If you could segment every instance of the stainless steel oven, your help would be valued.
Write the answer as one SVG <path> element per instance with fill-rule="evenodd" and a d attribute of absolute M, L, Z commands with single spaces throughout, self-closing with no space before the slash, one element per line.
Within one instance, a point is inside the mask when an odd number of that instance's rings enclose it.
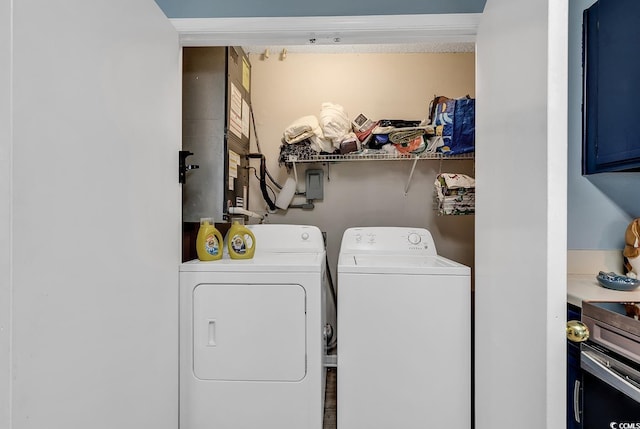
<path fill-rule="evenodd" d="M 640 303 L 600 302 L 585 302 L 582 306 L 582 321 L 587 327 L 589 331 L 588 339 L 581 344 L 580 365 L 582 372 L 582 429 L 640 429 L 640 322 L 637 317 L 640 313 Z"/>

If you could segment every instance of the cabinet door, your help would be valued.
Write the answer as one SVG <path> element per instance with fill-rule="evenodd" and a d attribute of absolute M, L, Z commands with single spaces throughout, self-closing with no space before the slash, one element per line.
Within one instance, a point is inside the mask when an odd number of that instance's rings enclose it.
<path fill-rule="evenodd" d="M 640 82 L 637 78 L 640 73 L 640 56 L 637 49 L 640 44 L 640 26 L 636 25 L 640 17 L 640 3 L 636 0 L 600 0 L 584 12 L 583 35 L 584 98 L 583 173 L 588 174 L 610 171 L 625 171 L 640 168 L 640 123 L 638 119 L 640 94 Z"/>
<path fill-rule="evenodd" d="M 300 381 L 306 376 L 306 318 L 305 291 L 300 285 L 290 284 L 281 285 L 257 284 L 202 284 L 195 288 L 193 296 L 193 370 L 196 377 L 202 380 L 246 381 Z"/>

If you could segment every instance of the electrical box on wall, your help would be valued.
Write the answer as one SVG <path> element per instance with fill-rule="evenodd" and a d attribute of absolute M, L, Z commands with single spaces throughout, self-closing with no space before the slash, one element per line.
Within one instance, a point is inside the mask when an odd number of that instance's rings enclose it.
<path fill-rule="evenodd" d="M 249 151 L 250 115 L 249 109 L 251 68 L 247 55 L 240 47 L 188 47 L 183 49 L 183 133 L 182 150 L 191 152 L 189 162 L 198 165 L 198 169 L 186 171 L 183 187 L 183 223 L 197 222 L 204 217 L 213 217 L 216 222 L 226 220 L 229 206 L 247 207 L 247 202 L 249 180 L 247 155 Z"/>
<path fill-rule="evenodd" d="M 305 195 L 308 200 L 323 200 L 323 170 L 319 169 L 311 169 L 306 171 L 306 190 Z"/>

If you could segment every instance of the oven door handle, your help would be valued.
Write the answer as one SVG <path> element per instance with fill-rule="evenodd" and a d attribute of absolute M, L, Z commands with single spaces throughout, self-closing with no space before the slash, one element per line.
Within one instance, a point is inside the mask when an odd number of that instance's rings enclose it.
<path fill-rule="evenodd" d="M 576 423 L 581 423 L 580 414 L 580 384 L 581 384 L 580 380 L 575 380 L 574 384 L 573 399 L 573 405 L 574 419 Z"/>
<path fill-rule="evenodd" d="M 625 394 L 637 402 L 640 402 L 640 389 L 637 383 L 629 379 L 626 375 L 619 372 L 610 366 L 609 362 L 601 358 L 595 353 L 583 350 L 581 353 L 581 368 L 588 372 L 617 390 Z M 608 360 L 612 360 L 609 356 Z"/>

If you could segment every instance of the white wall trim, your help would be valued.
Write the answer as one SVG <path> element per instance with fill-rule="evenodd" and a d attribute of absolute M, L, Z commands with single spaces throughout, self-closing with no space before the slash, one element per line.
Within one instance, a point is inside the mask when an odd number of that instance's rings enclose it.
<path fill-rule="evenodd" d="M 0 59 L 0 192 L 0 376 L 0 428 L 13 428 L 13 393 L 14 385 L 13 369 L 14 365 L 13 346 L 14 342 L 13 305 L 14 301 L 13 236 L 13 173 L 14 131 L 13 116 L 14 96 L 13 92 L 14 72 L 14 0 L 3 2 L 0 8 L 0 19 L 2 26 L 0 33 L 0 51 L 3 55 Z"/>
<path fill-rule="evenodd" d="M 564 380 L 566 376 L 566 344 L 565 325 L 567 290 L 567 205 L 568 131 L 568 40 L 569 4 L 568 0 L 548 1 L 547 78 L 547 119 L 546 139 L 547 149 L 547 284 L 546 288 L 547 298 L 546 308 L 547 314 L 546 345 L 547 349 L 546 401 L 546 427 L 558 427 L 559 422 L 563 422 L 566 414 L 566 386 L 557 384 L 557 380 Z"/>
<path fill-rule="evenodd" d="M 316 45 L 357 44 L 380 44 L 436 42 L 475 42 L 476 33 L 481 14 L 424 14 L 422 15 L 395 15 L 292 17 L 207 18 L 170 19 L 178 32 L 182 46 L 272 45 L 310 45 L 313 38 Z"/>

